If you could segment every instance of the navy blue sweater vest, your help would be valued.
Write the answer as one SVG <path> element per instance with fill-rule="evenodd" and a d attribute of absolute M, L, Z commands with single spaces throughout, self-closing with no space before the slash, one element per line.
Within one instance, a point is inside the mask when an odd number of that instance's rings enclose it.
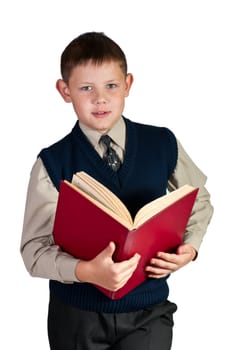
<path fill-rule="evenodd" d="M 101 158 L 95 150 L 81 130 L 78 121 L 69 135 L 51 146 L 42 150 L 39 154 L 55 187 L 59 190 L 60 180 L 65 179 L 71 181 L 73 174 L 78 171 L 85 171 L 105 185 L 121 199 L 134 217 L 139 208 L 154 199 L 158 198 L 166 193 L 168 179 L 175 169 L 177 158 L 177 147 L 176 138 L 168 128 L 150 126 L 136 123 L 124 118 L 126 125 L 126 144 L 124 161 L 119 171 L 115 173 Z M 108 298 L 92 285 L 87 283 L 79 283 L 67 284 L 56 281 L 50 281 L 50 291 L 65 302 L 74 305 L 83 310 L 102 312 L 126 312 L 135 311 L 167 300 L 169 291 L 166 279 L 149 279 L 119 300 L 112 300 Z"/>

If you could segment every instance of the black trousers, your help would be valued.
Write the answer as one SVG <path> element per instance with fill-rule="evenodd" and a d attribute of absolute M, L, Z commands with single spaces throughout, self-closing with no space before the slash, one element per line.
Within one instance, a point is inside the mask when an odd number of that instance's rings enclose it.
<path fill-rule="evenodd" d="M 114 314 L 110 313 L 100 313 L 84 311 L 77 309 L 78 308 L 63 303 L 52 295 L 50 298 L 48 318 L 48 335 L 51 350 L 170 350 L 172 341 L 173 315 L 177 308 L 174 303 L 168 302 L 149 308 L 135 312 Z"/>

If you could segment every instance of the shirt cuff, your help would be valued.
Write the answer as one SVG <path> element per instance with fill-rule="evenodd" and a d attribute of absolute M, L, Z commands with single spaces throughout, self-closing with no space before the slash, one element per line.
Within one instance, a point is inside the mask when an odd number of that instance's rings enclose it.
<path fill-rule="evenodd" d="M 67 254 L 67 256 L 64 252 L 63 254 L 58 256 L 56 260 L 56 269 L 59 275 L 59 280 L 64 283 L 69 283 L 80 282 L 77 278 L 75 274 L 76 266 L 79 261 L 79 259 L 76 259 L 71 256 Z"/>

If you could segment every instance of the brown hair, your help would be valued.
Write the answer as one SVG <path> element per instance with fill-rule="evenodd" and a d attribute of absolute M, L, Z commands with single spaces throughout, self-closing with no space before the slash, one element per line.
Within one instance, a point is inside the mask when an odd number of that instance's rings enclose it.
<path fill-rule="evenodd" d="M 69 43 L 63 52 L 61 56 L 61 74 L 64 81 L 68 82 L 72 70 L 75 66 L 79 65 L 83 65 L 90 61 L 96 64 L 100 64 L 106 62 L 115 61 L 119 63 L 124 74 L 127 75 L 127 61 L 124 53 L 120 47 L 111 39 L 103 33 L 99 32 L 88 32 L 79 36 Z"/>

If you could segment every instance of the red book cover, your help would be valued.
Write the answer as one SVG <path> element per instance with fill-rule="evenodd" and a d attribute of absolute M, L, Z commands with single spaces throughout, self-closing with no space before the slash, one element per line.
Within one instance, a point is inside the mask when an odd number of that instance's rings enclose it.
<path fill-rule="evenodd" d="M 132 276 L 129 280 L 122 288 L 115 292 L 110 291 L 96 285 L 105 295 L 112 299 L 119 299 L 144 281 L 146 277 L 145 267 L 158 251 L 173 252 L 183 240 L 188 221 L 197 195 L 198 189 L 193 189 L 187 194 L 153 216 L 140 226 L 138 228 L 130 230 L 77 191 L 66 182 L 62 180 L 61 184 L 55 218 L 53 232 L 55 243 L 68 253 L 78 258 L 85 260 L 91 260 L 105 248 L 112 240 L 116 245 L 116 251 L 113 257 L 114 261 L 118 262 L 132 257 L 135 253 L 139 253 L 141 257 L 137 268 Z"/>

